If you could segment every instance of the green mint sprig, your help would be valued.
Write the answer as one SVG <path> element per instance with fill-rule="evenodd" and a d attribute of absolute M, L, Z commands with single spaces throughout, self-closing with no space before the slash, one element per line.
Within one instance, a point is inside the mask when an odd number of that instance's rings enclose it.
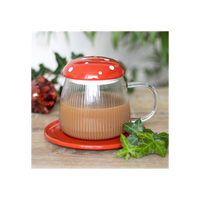
<path fill-rule="evenodd" d="M 122 134 L 120 135 L 120 139 L 123 148 L 118 151 L 115 156 L 117 157 L 121 157 L 125 156 L 125 159 L 127 162 L 131 155 L 135 158 L 139 158 L 145 155 L 156 153 L 162 156 L 163 157 L 165 157 L 166 151 L 168 147 L 169 141 L 169 134 L 163 132 L 159 134 L 154 133 L 151 129 L 143 129 L 143 125 L 141 119 L 139 119 L 134 122 L 136 123 L 127 123 L 123 124 L 123 126 L 124 130 L 130 134 L 127 138 Z"/>

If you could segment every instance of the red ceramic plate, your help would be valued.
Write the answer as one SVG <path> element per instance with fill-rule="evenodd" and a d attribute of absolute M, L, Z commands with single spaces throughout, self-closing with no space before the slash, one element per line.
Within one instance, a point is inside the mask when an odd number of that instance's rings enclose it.
<path fill-rule="evenodd" d="M 74 138 L 65 134 L 60 128 L 59 121 L 60 120 L 56 120 L 45 127 L 44 132 L 46 139 L 53 143 L 58 145 L 67 147 L 72 148 L 78 149 L 95 150 L 101 150 L 114 149 L 121 148 L 122 146 L 120 141 L 120 137 L 121 136 L 110 139 L 104 140 L 85 140 Z M 125 136 L 128 137 L 129 133 L 124 133 Z"/>

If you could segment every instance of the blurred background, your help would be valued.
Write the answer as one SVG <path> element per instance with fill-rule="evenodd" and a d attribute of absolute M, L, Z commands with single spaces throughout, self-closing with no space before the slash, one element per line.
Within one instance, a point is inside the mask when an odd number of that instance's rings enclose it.
<path fill-rule="evenodd" d="M 169 39 L 168 32 L 113 32 L 83 32 L 56 32 L 50 31 L 48 32 L 32 32 L 32 51 L 31 76 L 32 80 L 39 75 L 42 75 L 49 80 L 53 82 L 58 93 L 60 94 L 64 80 L 61 74 L 63 67 L 70 61 L 78 57 L 87 56 L 103 56 L 112 58 L 120 62 L 124 67 L 126 72 L 124 78 L 127 81 L 145 81 L 156 87 L 168 86 L 168 63 L 169 57 L 168 48 L 169 44 L 168 41 Z M 128 92 L 134 92 L 131 88 Z"/>

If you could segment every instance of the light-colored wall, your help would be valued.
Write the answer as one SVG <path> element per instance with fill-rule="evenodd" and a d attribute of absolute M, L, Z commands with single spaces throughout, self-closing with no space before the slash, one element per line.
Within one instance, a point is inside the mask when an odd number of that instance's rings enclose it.
<path fill-rule="evenodd" d="M 133 50 L 135 51 L 129 52 L 122 42 L 120 42 L 117 50 L 114 49 L 111 38 L 111 32 L 97 32 L 93 46 L 91 43 L 82 32 L 68 32 L 69 36 L 69 44 L 66 40 L 63 32 L 57 32 L 51 36 L 49 45 L 47 45 L 47 37 L 40 35 L 38 37 L 36 32 L 32 32 L 32 60 L 31 67 L 35 69 L 39 69 L 39 64 L 42 63 L 49 68 L 55 70 L 57 66 L 56 60 L 55 59 L 54 52 L 58 52 L 62 57 L 66 57 L 68 62 L 71 60 L 71 52 L 77 54 L 81 53 L 85 55 L 85 56 L 94 55 L 110 57 L 118 61 L 122 61 L 127 68 L 127 72 L 134 67 L 138 67 L 138 72 L 137 81 L 146 81 L 156 86 L 158 81 L 153 79 L 147 79 L 143 71 L 146 67 L 150 68 L 154 67 L 152 63 L 147 61 L 146 57 L 152 53 L 152 46 L 147 46 L 146 50 L 143 48 Z M 164 69 L 159 78 L 163 80 L 168 79 L 168 72 Z M 62 85 L 64 79 L 60 77 L 59 81 Z"/>

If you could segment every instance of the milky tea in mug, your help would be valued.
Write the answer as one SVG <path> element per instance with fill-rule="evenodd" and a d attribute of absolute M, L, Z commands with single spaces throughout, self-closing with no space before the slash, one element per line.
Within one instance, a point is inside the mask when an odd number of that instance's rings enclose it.
<path fill-rule="evenodd" d="M 59 120 L 62 131 L 73 137 L 83 139 L 99 140 L 111 138 L 119 136 L 120 134 L 124 132 L 122 125 L 124 123 L 128 123 L 130 120 L 130 110 L 129 101 L 124 103 L 124 99 L 120 97 L 115 97 L 114 95 L 105 93 L 100 95 L 104 96 L 103 97 L 103 103 L 101 104 L 101 108 L 82 108 L 78 107 L 78 101 L 76 105 L 77 98 L 76 95 L 69 97 L 68 102 L 74 102 L 74 107 L 61 100 L 60 103 Z M 115 100 L 117 102 L 110 107 L 110 100 L 116 99 Z M 80 93 L 79 96 L 83 96 Z"/>

